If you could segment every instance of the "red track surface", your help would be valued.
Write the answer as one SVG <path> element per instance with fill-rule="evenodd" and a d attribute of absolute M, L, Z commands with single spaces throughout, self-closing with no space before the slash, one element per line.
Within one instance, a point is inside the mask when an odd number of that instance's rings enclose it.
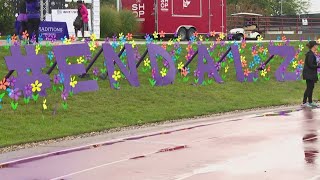
<path fill-rule="evenodd" d="M 171 180 L 236 180 L 258 180 L 262 179 L 297 180 L 320 179 L 320 160 L 318 156 L 320 145 L 318 138 L 320 123 L 320 110 L 301 110 L 268 114 L 261 116 L 246 116 L 233 119 L 182 127 L 161 132 L 116 140 L 109 142 L 61 151 L 1 164 L 0 175 L 0 180 L 56 180 L 60 179 L 69 180 L 73 179 L 78 180 Z"/>

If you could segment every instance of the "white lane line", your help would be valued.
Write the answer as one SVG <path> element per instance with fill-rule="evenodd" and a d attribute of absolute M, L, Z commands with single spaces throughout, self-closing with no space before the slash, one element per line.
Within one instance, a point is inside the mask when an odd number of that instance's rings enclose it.
<path fill-rule="evenodd" d="M 109 166 L 115 164 L 117 164 L 123 162 L 128 161 L 131 159 L 129 158 L 125 158 L 127 159 L 123 159 L 121 160 L 115 161 L 108 163 L 103 164 L 89 168 L 79 171 L 74 172 L 69 174 L 67 174 L 57 177 L 50 179 L 51 180 L 60 180 L 64 178 L 72 176 L 83 173 L 89 171 L 97 169 L 102 167 Z M 154 154 L 155 154 L 159 151 L 156 151 L 142 155 L 144 156 L 148 156 Z"/>

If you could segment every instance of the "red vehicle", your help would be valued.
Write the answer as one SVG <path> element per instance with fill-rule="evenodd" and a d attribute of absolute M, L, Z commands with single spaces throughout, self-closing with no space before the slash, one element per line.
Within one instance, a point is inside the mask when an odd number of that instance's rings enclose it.
<path fill-rule="evenodd" d="M 222 33 L 226 33 L 226 0 L 121 0 L 122 8 L 131 10 L 142 24 L 141 34 L 151 34 L 162 31 L 166 34 L 176 34 L 180 36 L 182 40 L 189 39 L 195 31 L 200 34 L 206 34 L 214 31 L 217 34 Z"/>

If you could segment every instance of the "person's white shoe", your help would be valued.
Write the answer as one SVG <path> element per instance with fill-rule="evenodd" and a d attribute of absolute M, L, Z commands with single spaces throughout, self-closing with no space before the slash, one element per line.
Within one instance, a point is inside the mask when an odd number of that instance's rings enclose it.
<path fill-rule="evenodd" d="M 85 40 L 84 37 L 81 41 L 82 42 L 86 41 Z"/>

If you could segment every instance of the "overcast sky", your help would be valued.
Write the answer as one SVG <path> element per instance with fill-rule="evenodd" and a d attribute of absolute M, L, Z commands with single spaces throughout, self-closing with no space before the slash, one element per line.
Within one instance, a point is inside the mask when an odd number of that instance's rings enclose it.
<path fill-rule="evenodd" d="M 315 12 L 320 13 L 320 0 L 310 0 L 311 3 L 310 4 L 309 13 L 314 13 Z"/>

